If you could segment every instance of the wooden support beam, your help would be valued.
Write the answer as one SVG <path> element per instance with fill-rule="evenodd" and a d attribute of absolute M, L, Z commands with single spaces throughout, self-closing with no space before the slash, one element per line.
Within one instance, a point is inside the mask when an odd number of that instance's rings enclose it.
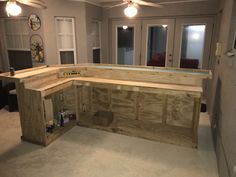
<path fill-rule="evenodd" d="M 164 95 L 163 103 L 162 118 L 162 123 L 165 125 L 167 122 L 167 107 L 168 99 L 168 95 Z"/>
<path fill-rule="evenodd" d="M 199 120 L 200 116 L 201 102 L 201 98 L 195 98 L 194 100 L 193 115 L 192 119 L 193 123 L 192 122 L 193 137 L 193 141 L 196 145 L 197 148 L 198 140 L 198 132 Z"/>

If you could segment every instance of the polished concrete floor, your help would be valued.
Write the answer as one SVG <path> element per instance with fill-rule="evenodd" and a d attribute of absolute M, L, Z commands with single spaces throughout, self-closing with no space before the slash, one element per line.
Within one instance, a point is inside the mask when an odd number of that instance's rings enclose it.
<path fill-rule="evenodd" d="M 20 138 L 21 133 L 19 117 L 19 113 L 10 113 L 3 109 L 0 112 L 0 177 L 217 177 L 216 157 L 213 148 L 208 118 L 206 114 L 201 114 L 199 133 L 199 150 L 145 140 L 143 139 L 105 132 L 97 130 L 79 127 L 75 127 L 53 143 L 47 147 L 43 147 L 21 141 Z"/>

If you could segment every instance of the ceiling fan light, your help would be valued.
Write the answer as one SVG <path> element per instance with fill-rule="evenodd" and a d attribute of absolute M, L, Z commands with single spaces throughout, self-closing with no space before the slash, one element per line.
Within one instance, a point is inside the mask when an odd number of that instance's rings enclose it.
<path fill-rule="evenodd" d="M 128 26 L 125 25 L 121 27 L 125 30 L 128 29 Z"/>
<path fill-rule="evenodd" d="M 165 28 L 169 25 L 162 25 L 163 28 Z"/>
<path fill-rule="evenodd" d="M 14 16 L 18 16 L 22 11 L 21 7 L 18 5 L 17 5 L 15 1 L 8 1 L 6 5 L 6 8 L 5 8 L 8 15 Z"/>
<path fill-rule="evenodd" d="M 131 18 L 135 16 L 136 14 L 137 16 L 137 8 L 133 5 L 128 5 L 128 7 L 124 9 L 124 13 L 126 16 Z"/>

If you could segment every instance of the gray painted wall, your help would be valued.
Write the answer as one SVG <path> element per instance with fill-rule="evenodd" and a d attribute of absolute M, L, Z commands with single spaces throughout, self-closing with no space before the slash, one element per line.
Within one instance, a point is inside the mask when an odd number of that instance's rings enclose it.
<path fill-rule="evenodd" d="M 0 2 L 0 33 L 1 39 L 0 43 L 1 47 L 0 52 L 1 52 L 0 59 L 0 68 L 3 68 L 4 71 L 7 71 L 9 66 L 7 50 L 6 46 L 5 37 L 5 31 L 4 22 L 4 18 L 8 18 L 5 11 L 5 2 Z M 20 17 L 27 17 L 31 14 L 33 13 L 37 14 L 42 20 L 42 15 L 41 10 L 27 6 L 23 5 L 21 5 L 22 9 L 22 13 L 21 13 Z M 44 39 L 44 25 L 42 24 L 40 29 L 36 31 L 34 31 L 29 28 L 29 32 L 30 36 L 34 34 L 38 34 L 39 35 Z M 33 63 L 33 66 L 39 66 L 43 64 L 39 64 Z"/>
<path fill-rule="evenodd" d="M 233 34 L 236 29 L 236 13 L 236 0 L 226 0 L 222 1 L 221 8 L 223 9 L 221 23 L 219 32 L 218 41 L 223 44 L 223 48 L 222 55 L 216 58 L 216 64 L 214 72 L 214 77 L 212 81 L 213 86 L 211 90 L 210 105 L 210 109 L 209 111 L 212 121 L 213 130 L 216 143 L 216 153 L 218 161 L 218 165 L 220 177 L 236 177 L 236 143 L 235 139 L 236 135 L 236 117 L 235 119 L 236 113 L 236 76 L 236 56 L 232 57 L 228 57 L 224 54 L 231 48 L 232 44 Z"/>
<path fill-rule="evenodd" d="M 82 2 L 69 1 L 61 0 L 51 0 L 49 1 L 45 1 L 47 8 L 48 9 L 42 10 L 22 5 L 23 13 L 19 16 L 24 16 L 28 17 L 29 13 L 36 13 L 40 18 L 42 23 L 42 27 L 38 31 L 34 32 L 30 29 L 30 34 L 39 34 L 43 39 L 45 51 L 45 56 L 46 64 L 58 64 L 57 42 L 56 39 L 55 17 L 71 17 L 75 18 L 75 25 L 76 45 L 77 63 L 83 63 L 92 62 L 92 50 L 91 43 L 89 43 L 90 36 L 91 30 L 91 20 L 97 20 L 102 21 L 102 9 L 96 6 Z M 0 17 L 7 18 L 5 11 L 5 3 L 0 2 Z M 2 66 L 1 62 L 0 62 L 0 69 Z M 3 36 L 4 34 L 0 31 Z"/>
<path fill-rule="evenodd" d="M 47 46 L 46 50 L 47 64 L 57 64 L 58 62 L 56 37 L 55 30 L 56 32 L 54 17 L 60 16 L 61 17 L 75 17 L 76 46 L 77 58 L 77 63 L 83 63 L 92 62 L 92 49 L 90 41 L 91 25 L 91 20 L 102 20 L 102 8 L 89 4 L 82 2 L 69 1 L 61 0 L 49 0 L 51 1 L 46 1 L 47 9 L 42 11 L 43 21 L 44 26 L 48 26 L 44 30 L 45 42 L 45 46 Z"/>
<path fill-rule="evenodd" d="M 87 54 L 88 62 L 92 63 L 93 62 L 92 47 L 91 36 L 92 30 L 91 26 L 92 28 L 91 22 L 95 20 L 96 21 L 102 22 L 102 9 L 103 8 L 99 7 L 86 3 L 85 7 L 86 9 L 86 25 L 87 31 L 86 29 L 88 42 L 87 45 Z"/>
<path fill-rule="evenodd" d="M 42 18 L 43 16 L 42 22 L 45 27 L 46 25 L 46 28 L 44 28 L 44 41 L 46 48 L 45 52 L 46 54 L 46 58 L 47 64 L 57 64 L 58 62 L 57 45 L 56 38 L 55 17 L 74 17 L 75 19 L 75 26 L 76 46 L 77 62 L 79 63 L 86 62 L 87 60 L 87 52 L 83 52 L 88 50 L 87 49 L 86 27 L 86 20 L 85 15 L 86 17 L 85 8 L 85 3 L 79 2 L 70 1 L 58 0 L 51 0 L 49 1 L 45 1 L 46 3 L 47 9 L 43 10 L 42 11 Z"/>

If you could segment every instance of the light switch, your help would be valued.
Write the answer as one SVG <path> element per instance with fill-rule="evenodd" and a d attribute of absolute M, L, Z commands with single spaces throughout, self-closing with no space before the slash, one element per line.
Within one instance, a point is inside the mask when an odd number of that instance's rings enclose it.
<path fill-rule="evenodd" d="M 216 56 L 221 56 L 222 52 L 222 43 L 221 42 L 217 42 L 216 45 L 215 57 Z"/>

